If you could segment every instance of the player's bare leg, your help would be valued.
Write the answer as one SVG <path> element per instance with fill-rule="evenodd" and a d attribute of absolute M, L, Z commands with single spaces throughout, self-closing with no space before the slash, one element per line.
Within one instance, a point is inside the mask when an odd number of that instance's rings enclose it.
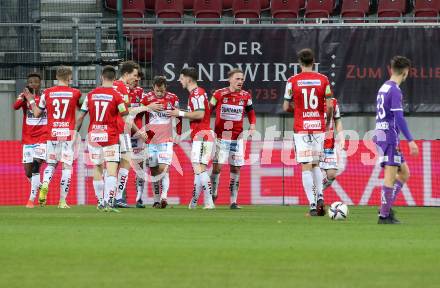
<path fill-rule="evenodd" d="M 212 198 L 214 202 L 215 202 L 218 197 L 218 191 L 219 181 L 222 165 L 219 163 L 213 163 L 213 167 L 211 176 L 212 190 Z"/>
<path fill-rule="evenodd" d="M 100 165 L 96 165 L 93 169 L 93 184 L 96 200 L 97 198 L 97 209 L 102 211 L 105 208 L 104 203 L 104 189 L 103 170 L 103 166 L 101 163 Z"/>
<path fill-rule="evenodd" d="M 325 170 L 322 171 L 324 171 L 326 176 L 323 180 L 323 191 L 327 189 L 327 188 L 331 186 L 335 179 L 336 179 L 337 169 L 329 169 Z"/>
<path fill-rule="evenodd" d="M 230 183 L 229 188 L 230 190 L 231 200 L 230 208 L 233 209 L 241 209 L 241 207 L 237 205 L 238 192 L 239 188 L 240 174 L 240 166 L 236 166 L 230 165 Z"/>

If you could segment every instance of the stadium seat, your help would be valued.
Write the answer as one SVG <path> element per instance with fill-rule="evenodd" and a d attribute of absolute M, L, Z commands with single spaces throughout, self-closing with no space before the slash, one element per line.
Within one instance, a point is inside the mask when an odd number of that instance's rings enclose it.
<path fill-rule="evenodd" d="M 298 16 L 300 7 L 302 1 L 300 0 L 272 0 L 271 3 L 271 14 L 273 19 L 274 17 L 274 23 L 296 23 L 297 21 Z M 283 20 L 276 20 L 278 19 L 282 18 L 281 19 Z"/>
<path fill-rule="evenodd" d="M 234 0 L 232 4 L 233 16 L 234 14 L 235 19 L 251 19 L 260 18 L 261 10 L 261 5 L 259 0 Z M 248 22 L 251 23 L 257 23 L 260 21 L 256 20 L 252 20 Z"/>
<path fill-rule="evenodd" d="M 153 10 L 154 12 L 155 6 L 155 0 L 144 0 L 145 5 L 145 9 L 148 10 Z"/>
<path fill-rule="evenodd" d="M 132 56 L 134 61 L 139 62 L 151 62 L 152 60 L 152 32 L 148 32 L 142 35 L 135 35 L 131 38 L 129 40 L 132 46 Z"/>
<path fill-rule="evenodd" d="M 439 18 L 440 6 L 440 1 L 438 0 L 415 0 L 414 7 L 414 17 L 437 17 L 437 20 L 433 20 L 421 19 L 423 20 L 416 19 L 416 22 L 438 22 Z"/>
<path fill-rule="evenodd" d="M 222 1 L 223 3 L 223 10 L 231 10 L 232 8 L 232 6 L 233 0 L 224 0 Z"/>
<path fill-rule="evenodd" d="M 127 22 L 127 19 L 128 18 L 144 18 L 145 4 L 144 0 L 123 0 L 123 16 Z M 138 20 L 133 20 L 133 21 L 128 20 L 128 21 L 132 23 L 135 22 L 143 22 Z"/>
<path fill-rule="evenodd" d="M 395 17 L 397 18 L 403 16 L 404 13 L 406 9 L 406 0 L 379 0 L 378 11 L 378 16 L 379 18 L 390 17 Z M 399 22 L 399 20 L 379 20 L 379 22 Z"/>
<path fill-rule="evenodd" d="M 359 18 L 366 17 L 369 11 L 370 7 L 370 0 L 344 0 L 342 6 L 341 17 L 344 18 Z M 344 20 L 344 22 L 355 23 L 364 22 L 366 21 L 360 20 Z"/>
<path fill-rule="evenodd" d="M 201 20 L 199 21 L 198 19 L 208 18 L 212 18 L 212 19 L 216 18 L 220 19 L 221 18 L 222 12 L 222 1 L 220 0 L 194 0 L 194 6 L 193 8 L 194 12 L 194 16 L 197 20 L 196 21 L 197 23 L 206 24 L 215 24 L 220 23 L 220 20 L 218 21 L 213 21 Z"/>
<path fill-rule="evenodd" d="M 306 2 L 306 6 L 305 17 L 308 18 L 329 18 L 329 17 L 333 10 L 334 6 L 334 0 L 309 0 Z"/>
<path fill-rule="evenodd" d="M 183 0 L 156 0 L 155 7 L 155 13 L 157 18 L 172 18 L 179 19 L 183 17 L 184 11 Z M 166 21 L 162 21 L 162 23 L 171 24 L 181 23 L 181 21 L 173 20 L 168 20 Z"/>
<path fill-rule="evenodd" d="M 194 0 L 183 0 L 184 10 L 193 10 L 193 8 Z"/>
<path fill-rule="evenodd" d="M 270 2 L 272 1 L 268 0 L 260 0 L 261 8 L 263 10 L 271 9 L 270 8 L 271 4 Z"/>
<path fill-rule="evenodd" d="M 117 8 L 117 0 L 106 0 L 105 3 L 105 7 L 108 9 L 112 10 L 116 10 Z"/>

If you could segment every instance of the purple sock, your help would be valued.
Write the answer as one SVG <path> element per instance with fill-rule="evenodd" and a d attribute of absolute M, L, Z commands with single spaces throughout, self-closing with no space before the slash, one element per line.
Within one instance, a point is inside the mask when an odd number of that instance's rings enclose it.
<path fill-rule="evenodd" d="M 383 217 L 388 217 L 392 204 L 393 196 L 393 192 L 394 188 L 386 187 L 387 186 L 382 186 L 381 197 L 381 201 L 380 216 Z"/>
<path fill-rule="evenodd" d="M 394 204 L 395 201 L 402 188 L 404 184 L 404 183 L 400 182 L 402 181 L 396 180 L 395 185 L 394 183 L 393 194 L 392 204 Z"/>

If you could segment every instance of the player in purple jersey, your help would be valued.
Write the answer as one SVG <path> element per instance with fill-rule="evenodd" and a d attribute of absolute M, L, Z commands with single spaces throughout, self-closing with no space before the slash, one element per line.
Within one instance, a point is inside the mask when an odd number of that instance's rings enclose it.
<path fill-rule="evenodd" d="M 380 163 L 384 170 L 384 182 L 381 193 L 381 203 L 378 224 L 396 224 L 400 223 L 395 217 L 391 208 L 398 194 L 409 177 L 409 169 L 404 159 L 399 147 L 399 136 L 400 131 L 408 141 L 410 151 L 410 155 L 418 155 L 418 148 L 409 130 L 403 114 L 402 92 L 398 86 L 405 81 L 408 75 L 410 66 L 410 60 L 401 56 L 395 56 L 391 62 L 391 78 L 382 85 L 377 95 L 376 127 L 374 141 L 377 145 L 380 156 Z"/>

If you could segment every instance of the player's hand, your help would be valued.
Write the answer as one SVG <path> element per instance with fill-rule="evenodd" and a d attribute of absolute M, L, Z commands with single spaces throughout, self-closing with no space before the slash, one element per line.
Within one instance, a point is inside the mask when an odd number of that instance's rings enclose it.
<path fill-rule="evenodd" d="M 418 147 L 415 141 L 410 141 L 408 144 L 410 150 L 410 154 L 411 156 L 415 156 L 418 155 L 419 151 Z"/>
<path fill-rule="evenodd" d="M 252 137 L 256 130 L 256 126 L 255 124 L 251 124 L 249 128 L 249 137 Z"/>
<path fill-rule="evenodd" d="M 145 142 L 147 142 L 148 136 L 146 132 L 142 130 L 139 130 L 134 136 L 134 138 L 141 139 Z"/>
<path fill-rule="evenodd" d="M 30 92 L 27 87 L 23 90 L 23 94 L 25 98 L 28 102 L 34 100 L 34 95 L 31 93 Z"/>
<path fill-rule="evenodd" d="M 175 108 L 172 109 L 174 110 L 167 110 L 166 113 L 169 117 L 179 117 L 179 114 L 180 110 Z"/>
<path fill-rule="evenodd" d="M 155 112 L 158 112 L 164 110 L 164 105 L 159 102 L 155 102 L 150 104 L 149 103 L 148 108 Z"/>

